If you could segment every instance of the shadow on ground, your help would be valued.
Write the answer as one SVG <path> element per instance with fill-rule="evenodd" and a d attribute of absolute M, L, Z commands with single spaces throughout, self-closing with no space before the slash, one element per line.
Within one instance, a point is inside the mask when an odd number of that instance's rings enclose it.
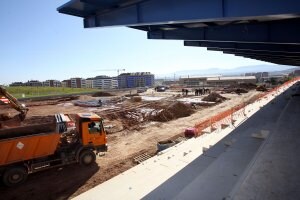
<path fill-rule="evenodd" d="M 99 171 L 99 167 L 96 163 L 87 167 L 78 165 L 76 164 L 67 166 L 63 168 L 53 169 L 41 172 L 34 174 L 28 176 L 28 180 L 22 185 L 15 187 L 10 188 L 5 186 L 1 183 L 0 189 L 1 199 L 15 199 L 13 200 L 22 199 L 22 200 L 29 199 L 31 200 L 36 199 L 43 199 L 47 200 L 56 199 L 67 199 L 88 181 L 93 175 Z"/>

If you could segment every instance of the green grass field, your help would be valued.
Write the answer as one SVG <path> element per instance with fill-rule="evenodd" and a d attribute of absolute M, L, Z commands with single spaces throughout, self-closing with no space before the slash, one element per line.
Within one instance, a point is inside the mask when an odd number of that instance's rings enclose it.
<path fill-rule="evenodd" d="M 6 90 L 15 97 L 18 98 L 27 98 L 45 96 L 60 95 L 69 94 L 84 93 L 91 92 L 95 92 L 100 90 L 88 88 L 73 88 L 53 87 L 29 87 L 21 86 L 19 87 L 6 87 Z"/>

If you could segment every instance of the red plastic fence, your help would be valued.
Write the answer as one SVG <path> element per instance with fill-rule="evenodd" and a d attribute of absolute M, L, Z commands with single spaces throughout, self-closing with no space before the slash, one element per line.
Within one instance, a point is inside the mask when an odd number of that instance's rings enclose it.
<path fill-rule="evenodd" d="M 245 106 L 246 106 L 256 101 L 261 99 L 274 92 L 278 92 L 277 91 L 293 82 L 299 81 L 300 80 L 300 76 L 299 78 L 295 78 L 289 81 L 288 81 L 281 85 L 274 88 L 267 92 L 257 95 L 251 102 L 243 103 L 240 104 L 222 112 L 203 121 L 202 121 L 194 126 L 197 130 L 198 135 L 196 136 L 201 136 L 199 135 L 203 134 L 203 130 L 206 129 L 210 127 L 213 129 L 215 128 L 214 124 L 215 124 L 226 118 L 227 118 L 231 119 L 229 121 L 231 125 L 235 116 L 245 115 Z M 229 120 L 225 120 L 226 122 Z M 221 124 L 222 126 L 222 121 Z"/>

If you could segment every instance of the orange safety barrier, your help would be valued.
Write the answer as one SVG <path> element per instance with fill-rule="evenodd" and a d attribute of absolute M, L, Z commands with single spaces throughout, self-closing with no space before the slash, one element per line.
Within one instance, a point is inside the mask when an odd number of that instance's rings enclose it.
<path fill-rule="evenodd" d="M 277 92 L 282 88 L 294 82 L 296 82 L 300 80 L 300 76 L 299 78 L 295 78 L 289 81 L 288 81 L 281 85 L 274 88 L 267 92 L 258 95 L 251 101 L 246 102 L 248 103 L 242 103 L 227 110 L 226 110 L 199 123 L 194 126 L 197 130 L 197 136 L 199 136 L 203 134 L 203 130 L 208 128 L 211 127 L 211 130 L 218 128 L 214 125 L 222 125 L 222 122 L 218 124 L 217 123 L 226 118 L 230 118 L 230 123 L 232 123 L 234 119 L 233 120 L 234 113 L 237 116 L 245 115 L 245 106 L 246 106 L 253 103 L 258 100 L 265 98 L 269 95 L 275 92 Z M 228 122 L 228 120 L 225 121 Z"/>
<path fill-rule="evenodd" d="M 199 131 L 204 129 L 210 126 L 211 125 L 211 121 L 212 120 L 208 119 L 195 125 L 195 127 L 198 131 L 199 133 Z"/>

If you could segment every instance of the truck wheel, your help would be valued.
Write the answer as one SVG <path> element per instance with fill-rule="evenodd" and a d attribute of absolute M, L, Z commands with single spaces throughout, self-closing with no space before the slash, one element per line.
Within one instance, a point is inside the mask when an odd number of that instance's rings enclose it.
<path fill-rule="evenodd" d="M 96 156 L 94 152 L 90 150 L 84 150 L 80 153 L 79 160 L 81 165 L 83 165 L 87 166 L 95 162 L 96 158 Z"/>
<path fill-rule="evenodd" d="M 15 168 L 11 168 L 5 171 L 3 177 L 2 177 L 4 185 L 9 186 L 9 187 L 18 185 L 26 181 L 28 175 L 26 169 L 22 167 L 13 167 Z"/>

